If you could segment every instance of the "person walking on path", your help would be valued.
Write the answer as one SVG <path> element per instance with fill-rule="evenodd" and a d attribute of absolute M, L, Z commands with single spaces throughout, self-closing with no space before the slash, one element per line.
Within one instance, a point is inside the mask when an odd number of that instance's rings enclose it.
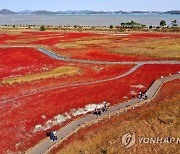
<path fill-rule="evenodd" d="M 107 103 L 105 101 L 104 107 L 104 111 L 107 111 Z"/>
<path fill-rule="evenodd" d="M 146 100 L 147 100 L 147 92 L 143 94 L 143 99 Z"/>
<path fill-rule="evenodd" d="M 96 107 L 94 113 L 97 117 L 98 115 L 98 111 Z"/>
<path fill-rule="evenodd" d="M 53 141 L 56 142 L 57 140 L 57 135 L 56 131 L 53 131 Z"/>
<path fill-rule="evenodd" d="M 147 92 L 143 94 L 142 95 L 141 99 L 147 100 Z"/>
<path fill-rule="evenodd" d="M 54 135 L 53 136 L 53 131 L 50 131 L 49 136 L 50 136 L 50 140 L 53 141 Z"/>
<path fill-rule="evenodd" d="M 57 140 L 57 135 L 56 131 L 50 131 L 49 136 L 50 136 L 50 140 L 56 142 Z"/>
<path fill-rule="evenodd" d="M 101 116 L 101 109 L 99 107 L 98 112 L 98 116 Z"/>
<path fill-rule="evenodd" d="M 138 94 L 139 94 L 138 97 L 140 99 L 142 99 L 143 94 L 142 94 L 141 90 Z"/>

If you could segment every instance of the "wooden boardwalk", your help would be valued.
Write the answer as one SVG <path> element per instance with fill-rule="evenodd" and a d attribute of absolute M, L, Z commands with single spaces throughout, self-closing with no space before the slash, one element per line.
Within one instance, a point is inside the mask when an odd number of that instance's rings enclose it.
<path fill-rule="evenodd" d="M 57 143 L 55 142 L 50 141 L 49 137 L 46 138 L 30 149 L 24 153 L 29 154 L 39 154 L 46 153 L 54 146 L 61 143 L 63 141 L 75 132 L 84 126 L 88 124 L 90 124 L 96 122 L 101 119 L 112 115 L 120 113 L 118 112 L 123 112 L 129 109 L 131 109 L 137 106 L 139 106 L 153 99 L 157 93 L 160 89 L 163 84 L 164 83 L 168 81 L 174 80 L 180 78 L 180 74 L 175 74 L 170 76 L 169 76 L 155 80 L 155 81 L 150 87 L 147 91 L 147 95 L 148 97 L 147 101 L 142 100 L 135 98 L 137 99 L 132 99 L 126 102 L 118 104 L 118 105 L 110 107 L 107 111 L 102 113 L 102 116 L 98 117 L 92 114 L 87 115 L 83 117 L 77 119 L 73 121 L 59 130 L 57 133 L 58 141 Z"/>

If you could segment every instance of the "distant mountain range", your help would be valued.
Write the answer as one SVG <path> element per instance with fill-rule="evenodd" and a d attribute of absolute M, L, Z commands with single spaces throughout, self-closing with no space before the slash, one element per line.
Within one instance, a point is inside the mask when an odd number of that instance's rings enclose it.
<path fill-rule="evenodd" d="M 0 12 L 1 15 L 11 14 L 15 14 L 15 12 L 5 9 L 2 9 Z"/>
<path fill-rule="evenodd" d="M 33 11 L 27 10 L 16 12 L 14 12 L 10 10 L 6 9 L 2 9 L 1 11 L 0 9 L 0 15 L 14 15 L 19 14 L 20 16 L 20 14 L 24 15 L 22 14 L 35 15 L 53 15 L 68 14 L 66 15 L 71 14 L 71 15 L 76 14 L 78 14 L 76 15 L 81 14 L 150 14 L 154 13 L 159 14 L 180 14 L 180 10 L 176 10 L 163 12 L 159 11 L 133 11 L 129 12 L 123 11 L 113 11 L 115 12 L 107 11 L 94 11 L 90 10 L 74 11 L 71 10 L 67 11 L 59 11 L 55 12 L 51 11 L 41 10 Z"/>
<path fill-rule="evenodd" d="M 177 10 L 173 11 L 169 11 L 163 13 L 167 14 L 180 14 L 180 10 Z"/>

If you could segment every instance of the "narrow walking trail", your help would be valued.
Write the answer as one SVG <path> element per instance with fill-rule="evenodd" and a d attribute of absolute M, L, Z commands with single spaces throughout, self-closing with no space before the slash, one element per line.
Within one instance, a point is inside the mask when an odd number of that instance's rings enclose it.
<path fill-rule="evenodd" d="M 0 48 L 33 48 L 38 49 L 36 50 L 54 59 L 62 61 L 71 62 L 83 63 L 90 64 L 101 64 L 114 65 L 121 64 L 119 65 L 132 64 L 142 65 L 149 64 L 180 64 L 180 61 L 176 60 L 162 60 L 154 61 L 156 60 L 152 61 L 104 61 L 91 60 L 77 59 L 65 57 L 55 53 L 55 52 L 48 50 L 43 47 L 31 46 L 25 45 L 27 46 L 0 46 Z"/>
<path fill-rule="evenodd" d="M 59 130 L 57 133 L 58 141 L 57 143 L 52 142 L 48 137 L 43 140 L 36 145 L 25 152 L 27 154 L 39 154 L 46 153 L 56 145 L 59 144 L 75 132 L 81 128 L 86 125 L 102 119 L 103 118 L 116 114 L 120 112 L 123 112 L 129 109 L 133 109 L 136 107 L 148 102 L 154 98 L 160 89 L 163 84 L 163 83 L 177 79 L 179 79 L 180 78 L 180 74 L 176 74 L 169 76 L 155 80 L 155 81 L 147 91 L 148 100 L 142 100 L 135 98 L 137 99 L 132 99 L 126 102 L 121 103 L 115 106 L 110 107 L 106 112 L 102 113 L 102 117 L 98 117 L 92 114 L 87 115 L 83 117 L 77 119 L 73 121 Z"/>
<path fill-rule="evenodd" d="M 74 83 L 70 84 L 58 85 L 51 87 L 46 88 L 48 87 L 46 87 L 42 89 L 33 91 L 32 92 L 24 93 L 23 94 L 10 99 L 5 99 L 7 100 L 0 101 L 0 104 L 5 103 L 12 101 L 14 101 L 21 98 L 33 95 L 39 93 L 53 90 L 62 88 L 73 87 L 88 85 L 90 85 L 104 82 L 116 80 L 124 77 L 132 73 L 140 67 L 143 65 L 140 64 L 135 66 L 134 67 L 125 73 L 114 77 L 98 80 L 86 82 Z"/>
<path fill-rule="evenodd" d="M 74 59 L 66 57 L 61 56 L 51 51 L 44 49 L 46 48 L 31 46 L 0 46 L 0 48 L 20 47 L 35 48 L 40 52 L 50 57 L 61 61 L 72 62 L 90 64 L 96 64 L 115 65 L 119 64 L 120 65 L 124 65 L 131 64 L 136 65 L 123 74 L 118 75 L 110 78 L 103 79 L 92 81 L 83 82 L 70 84 L 58 85 L 55 86 L 28 92 L 28 93 L 21 94 L 13 98 L 3 99 L 5 100 L 0 100 L 0 104 L 1 104 L 14 101 L 21 98 L 33 95 L 39 93 L 51 90 L 60 89 L 58 88 L 74 87 L 86 85 L 96 84 L 115 80 L 125 77 L 136 71 L 138 69 L 144 65 L 147 65 L 152 64 L 150 65 L 159 64 L 180 64 L 180 61 L 172 60 L 150 61 L 98 61 L 92 60 Z M 59 144 L 64 140 L 71 135 L 76 131 L 82 127 L 90 123 L 92 123 L 101 119 L 105 117 L 113 115 L 122 111 L 127 111 L 125 110 L 130 109 L 140 105 L 145 101 L 137 99 L 133 99 L 126 102 L 121 103 L 115 106 L 110 107 L 106 112 L 102 113 L 102 117 L 97 117 L 94 115 L 90 114 L 83 117 L 77 119 L 73 121 L 64 127 L 60 129 L 57 133 L 58 139 L 58 143 L 51 142 L 48 137 L 46 138 L 38 143 L 38 144 L 26 151 L 25 153 L 32 154 L 36 154 L 47 153 L 54 145 Z M 159 79 L 156 80 L 147 91 L 148 93 L 148 101 L 155 97 L 156 94 L 164 82 L 170 81 L 175 79 L 180 78 L 180 74 L 177 74 L 170 76 Z"/>
<path fill-rule="evenodd" d="M 78 83 L 69 84 L 61 85 L 57 85 L 55 86 L 37 90 L 25 93 L 9 99 L 0 100 L 0 104 L 1 104 L 14 101 L 21 98 L 33 95 L 39 93 L 57 89 L 69 87 L 75 87 L 79 86 L 96 84 L 109 81 L 117 80 L 119 79 L 127 76 L 134 72 L 142 66 L 144 65 L 151 64 L 172 64 L 172 65 L 176 64 L 180 64 L 180 61 L 167 60 L 165 61 L 121 61 L 117 62 L 103 61 L 83 60 L 77 59 L 73 59 L 65 57 L 60 56 L 53 52 L 41 47 L 29 46 L 0 46 L 0 48 L 19 47 L 17 48 L 22 47 L 35 48 L 42 53 L 52 58 L 57 59 L 61 61 L 76 62 L 80 63 L 97 64 L 102 64 L 115 65 L 120 64 L 118 65 L 132 64 L 136 64 L 135 66 L 125 73 L 120 75 L 105 79 L 98 80 L 94 81 L 90 81 Z"/>

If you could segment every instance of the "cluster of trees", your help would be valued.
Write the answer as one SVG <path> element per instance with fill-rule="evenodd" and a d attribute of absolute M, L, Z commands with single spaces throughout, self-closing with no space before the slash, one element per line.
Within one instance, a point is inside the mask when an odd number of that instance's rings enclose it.
<path fill-rule="evenodd" d="M 121 23 L 121 27 L 124 28 L 144 28 L 147 26 L 145 25 L 134 21 L 130 21 L 132 22 Z"/>
<path fill-rule="evenodd" d="M 174 27 L 178 27 L 178 25 L 177 20 L 173 20 L 172 22 L 171 20 L 171 26 Z M 165 27 L 167 25 L 165 20 L 161 20 L 159 26 L 161 27 Z"/>
<path fill-rule="evenodd" d="M 147 26 L 143 24 L 133 21 L 129 21 L 131 22 L 124 22 L 120 24 L 122 25 L 118 26 L 115 27 L 116 29 L 123 28 L 147 28 Z M 149 29 L 151 29 L 155 27 L 156 28 L 169 28 L 169 26 L 167 26 L 167 24 L 165 20 L 161 20 L 159 24 L 160 25 L 156 27 L 154 26 L 149 26 Z M 178 27 L 178 25 L 177 20 L 173 20 L 172 22 L 171 20 L 171 27 Z M 45 31 L 46 29 L 44 25 L 40 26 L 40 31 Z M 82 28 L 82 26 L 76 25 L 72 26 L 76 29 L 77 28 Z M 110 25 L 109 28 L 112 29 L 114 28 L 114 27 L 113 25 Z"/>
<path fill-rule="evenodd" d="M 44 25 L 40 26 L 40 31 L 45 31 L 46 29 Z"/>
<path fill-rule="evenodd" d="M 121 23 L 121 26 L 117 26 L 116 25 L 116 29 L 118 27 L 118 29 L 121 28 L 147 28 L 147 26 L 143 24 L 133 21 L 131 21 L 129 22 Z M 167 26 L 167 24 L 165 20 L 161 20 L 159 26 L 155 27 L 157 26 L 149 26 L 149 29 L 156 28 L 166 28 L 164 27 L 169 28 L 169 26 Z M 171 20 L 171 27 L 174 27 L 172 28 L 177 27 L 178 27 L 178 25 L 177 20 L 173 20 L 172 22 Z M 109 28 L 112 29 L 115 27 L 112 25 L 110 25 Z"/>

